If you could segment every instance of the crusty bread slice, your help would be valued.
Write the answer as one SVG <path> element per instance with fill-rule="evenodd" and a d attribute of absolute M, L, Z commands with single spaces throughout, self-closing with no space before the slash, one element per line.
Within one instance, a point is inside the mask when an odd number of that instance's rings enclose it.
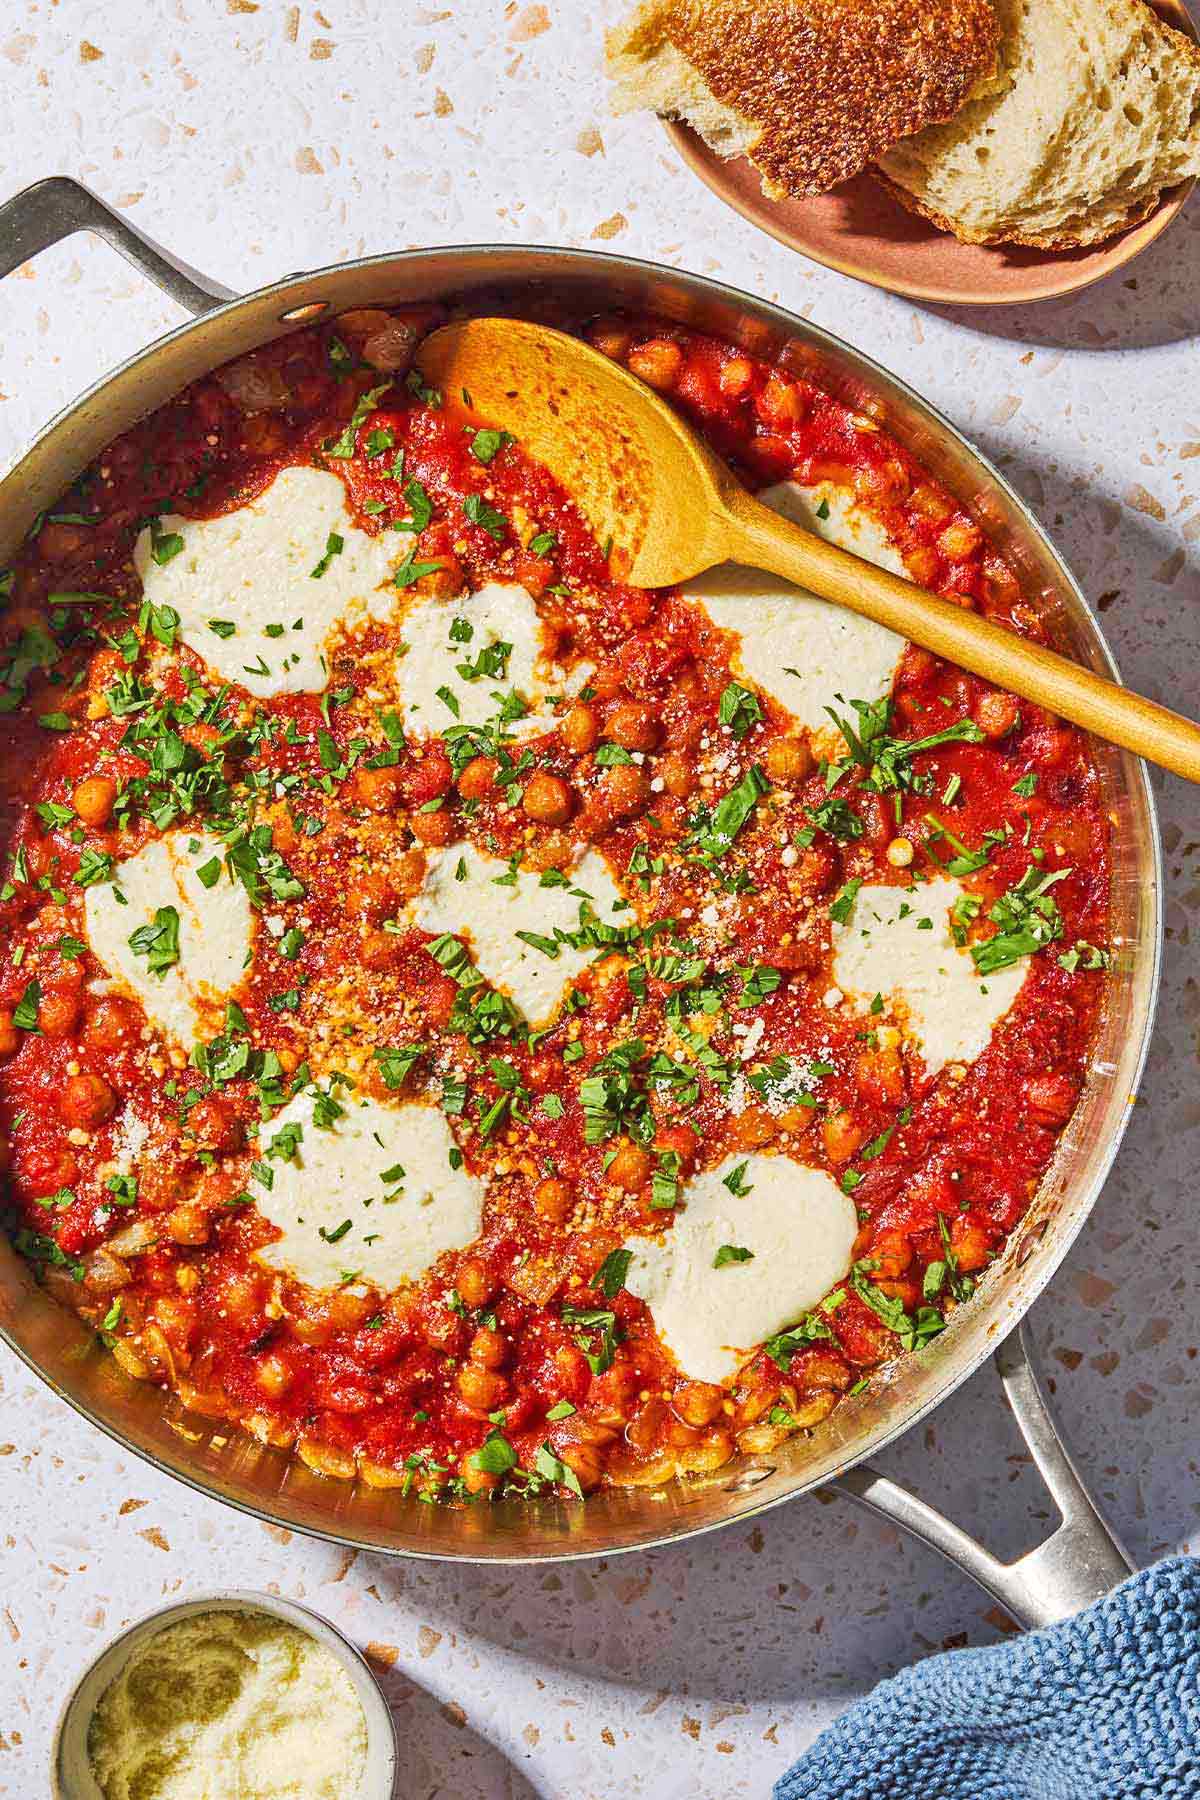
<path fill-rule="evenodd" d="M 629 18 L 607 35 L 608 64 L 616 112 L 650 109 L 689 121 L 720 155 L 750 154 L 771 197 L 819 193 L 857 173 L 906 135 L 952 116 L 995 70 L 999 29 L 989 0 L 642 0 Z"/>
<path fill-rule="evenodd" d="M 1142 0 L 994 0 L 1000 17 L 1002 89 L 968 104 L 956 118 L 897 144 L 879 160 L 881 175 L 903 203 L 969 243 L 1013 242 L 1047 249 L 1097 244 L 1148 215 L 1166 189 L 1200 173 L 1200 50 L 1187 36 L 1164 25 Z"/>

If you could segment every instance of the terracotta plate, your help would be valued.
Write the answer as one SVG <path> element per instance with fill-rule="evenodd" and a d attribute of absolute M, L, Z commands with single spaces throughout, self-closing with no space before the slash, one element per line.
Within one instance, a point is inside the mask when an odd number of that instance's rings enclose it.
<path fill-rule="evenodd" d="M 762 194 L 758 172 L 746 158 L 721 159 L 687 126 L 669 121 L 665 126 L 683 160 L 718 197 L 782 243 L 821 264 L 889 291 L 931 302 L 962 305 L 1013 304 L 1065 296 L 1123 268 L 1162 233 L 1178 215 L 1195 184 L 1191 181 L 1169 191 L 1147 220 L 1095 248 L 1070 251 L 1042 251 L 1010 245 L 980 246 L 963 244 L 906 209 L 867 174 L 820 197 L 775 202 Z M 1162 0 L 1154 9 L 1170 24 L 1197 35 L 1182 0 Z"/>

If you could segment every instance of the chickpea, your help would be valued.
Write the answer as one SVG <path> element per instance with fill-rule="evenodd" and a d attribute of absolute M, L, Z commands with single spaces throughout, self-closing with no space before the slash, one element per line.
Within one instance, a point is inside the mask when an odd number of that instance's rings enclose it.
<path fill-rule="evenodd" d="M 192 1204 L 186 1203 L 175 1208 L 167 1217 L 167 1230 L 173 1241 L 185 1245 L 198 1245 L 207 1242 L 209 1237 L 209 1217 L 203 1208 Z"/>
<path fill-rule="evenodd" d="M 658 391 L 669 391 L 674 385 L 683 367 L 683 352 L 679 345 L 664 339 L 656 339 L 630 351 L 627 358 L 627 368 L 639 379 Z"/>
<path fill-rule="evenodd" d="M 571 1442 L 560 1446 L 557 1453 L 561 1461 L 574 1472 L 584 1493 L 599 1486 L 603 1470 L 603 1459 L 600 1446 L 593 1443 Z"/>
<path fill-rule="evenodd" d="M 389 372 L 399 372 L 408 368 L 422 333 L 415 321 L 389 316 L 387 322 L 369 336 L 361 347 L 364 360 L 373 368 Z"/>
<path fill-rule="evenodd" d="M 786 429 L 803 421 L 809 410 L 807 399 L 799 387 L 776 373 L 772 373 L 758 401 L 758 411 L 764 422 L 777 429 Z"/>
<path fill-rule="evenodd" d="M 443 807 L 431 812 L 416 811 L 410 816 L 409 827 L 419 843 L 429 847 L 443 847 L 451 842 L 457 834 L 457 825 L 451 813 Z"/>
<path fill-rule="evenodd" d="M 528 817 L 536 823 L 557 827 L 563 825 L 572 815 L 574 797 L 571 789 L 566 782 L 543 771 L 535 771 L 525 786 L 522 798 L 523 809 Z"/>
<path fill-rule="evenodd" d="M 677 752 L 669 752 L 660 759 L 656 766 L 656 773 L 662 781 L 666 793 L 676 799 L 686 799 L 693 793 L 697 784 L 697 773 L 687 757 Z"/>
<path fill-rule="evenodd" d="M 900 1301 L 907 1310 L 913 1310 L 919 1305 L 922 1295 L 921 1287 L 915 1280 L 903 1278 L 888 1279 L 876 1274 L 869 1277 L 878 1292 L 886 1296 Z"/>
<path fill-rule="evenodd" d="M 317 1474 L 330 1479 L 353 1480 L 357 1472 L 356 1459 L 352 1454 L 340 1451 L 302 1436 L 296 1441 L 296 1454 L 307 1467 Z"/>
<path fill-rule="evenodd" d="M 529 845 L 526 855 L 527 866 L 536 870 L 562 869 L 570 863 L 574 856 L 575 848 L 571 835 L 556 828 L 544 832 Z"/>
<path fill-rule="evenodd" d="M 627 1192 L 637 1192 L 648 1180 L 652 1167 L 652 1160 L 649 1152 L 625 1139 L 617 1148 L 606 1171 L 607 1179 Z"/>
<path fill-rule="evenodd" d="M 939 523 L 947 521 L 953 512 L 953 504 L 945 493 L 925 483 L 920 483 L 912 489 L 911 502 L 913 509 L 923 516 Z"/>
<path fill-rule="evenodd" d="M 753 381 L 753 366 L 747 358 L 734 356 L 722 366 L 718 379 L 722 393 L 732 397 L 739 398 L 749 390 Z"/>
<path fill-rule="evenodd" d="M 157 1296 L 153 1303 L 153 1318 L 174 1347 L 186 1346 L 197 1323 L 195 1302 L 180 1294 L 163 1293 Z"/>
<path fill-rule="evenodd" d="M 576 754 L 583 754 L 594 748 L 599 736 L 599 727 L 594 709 L 583 703 L 576 703 L 563 718 L 560 728 L 564 743 L 569 750 Z"/>
<path fill-rule="evenodd" d="M 689 1169 L 695 1158 L 699 1140 L 697 1132 L 685 1123 L 659 1128 L 654 1139 L 654 1149 L 659 1155 L 672 1154 L 679 1157 L 681 1167 Z"/>
<path fill-rule="evenodd" d="M 293 1371 L 289 1363 L 282 1357 L 274 1353 L 269 1353 L 261 1357 L 255 1372 L 255 1383 L 269 1399 L 279 1399 L 289 1390 L 294 1378 Z"/>
<path fill-rule="evenodd" d="M 244 1139 L 244 1126 L 227 1104 L 214 1096 L 199 1101 L 187 1115 L 187 1130 L 200 1148 L 217 1153 L 228 1153 L 239 1149 Z"/>
<path fill-rule="evenodd" d="M 182 1189 L 179 1177 L 170 1162 L 152 1159 L 143 1162 L 139 1173 L 138 1198 L 143 1207 L 153 1211 L 166 1211 L 182 1199 Z"/>
<path fill-rule="evenodd" d="M 77 814 L 83 823 L 94 828 L 103 827 L 110 819 L 117 794 L 117 783 L 109 776 L 95 775 L 85 779 L 77 785 L 72 794 L 72 803 Z"/>
<path fill-rule="evenodd" d="M 990 690 L 979 697 L 973 709 L 974 719 L 989 740 L 995 740 L 1003 737 L 1015 727 L 1019 714 L 1019 704 L 1015 697 L 998 690 Z"/>
<path fill-rule="evenodd" d="M 390 322 L 391 316 L 386 310 L 375 308 L 352 308 L 337 315 L 336 322 L 338 333 L 350 341 L 361 341 Z"/>
<path fill-rule="evenodd" d="M 474 1410 L 485 1414 L 498 1409 L 508 1396 L 509 1383 L 503 1376 L 491 1370 L 469 1362 L 460 1369 L 456 1378 L 456 1383 L 459 1393 L 465 1404 Z"/>
<path fill-rule="evenodd" d="M 501 1332 L 482 1326 L 473 1336 L 468 1351 L 469 1360 L 485 1369 L 494 1370 L 501 1368 L 508 1359 L 509 1345 Z"/>
<path fill-rule="evenodd" d="M 627 1442 L 640 1452 L 650 1451 L 658 1441 L 664 1422 L 666 1410 L 664 1402 L 655 1395 L 639 1406 L 626 1428 L 625 1436 Z"/>
<path fill-rule="evenodd" d="M 879 1102 L 900 1103 L 905 1092 L 903 1062 L 898 1048 L 891 1047 L 864 1051 L 858 1058 L 856 1068 L 858 1085 Z"/>
<path fill-rule="evenodd" d="M 231 1275 L 221 1287 L 219 1303 L 229 1321 L 236 1325 L 247 1325 L 259 1310 L 259 1297 L 258 1284 L 252 1274 Z"/>
<path fill-rule="evenodd" d="M 825 1152 L 832 1163 L 843 1163 L 850 1160 L 863 1142 L 866 1134 L 847 1110 L 829 1115 L 822 1123 L 822 1136 Z"/>
<path fill-rule="evenodd" d="M 41 1000 L 38 1010 L 38 1026 L 47 1038 L 64 1038 L 72 1034 L 77 1028 L 82 1010 L 82 1000 L 78 989 L 57 989 L 46 993 Z"/>
<path fill-rule="evenodd" d="M 904 560 L 909 577 L 918 584 L 927 587 L 931 586 L 938 576 L 939 561 L 936 551 L 927 546 L 917 545 L 905 552 Z"/>
<path fill-rule="evenodd" d="M 870 1251 L 871 1258 L 877 1265 L 876 1276 L 888 1280 L 894 1280 L 904 1275 L 913 1262 L 913 1249 L 905 1233 L 893 1229 L 880 1232 L 873 1242 Z"/>
<path fill-rule="evenodd" d="M 95 1127 L 108 1119 L 115 1109 L 116 1097 L 113 1090 L 105 1080 L 95 1074 L 81 1074 L 68 1079 L 62 1091 L 59 1106 L 61 1115 L 69 1125 L 87 1128 Z"/>
<path fill-rule="evenodd" d="M 603 354 L 614 360 L 620 361 L 624 359 L 632 342 L 632 331 L 620 321 L 609 319 L 598 319 L 589 326 L 587 334 L 593 346 Z"/>
<path fill-rule="evenodd" d="M 571 1183 L 559 1177 L 549 1177 L 540 1182 L 535 1190 L 534 1201 L 537 1212 L 550 1223 L 560 1223 L 568 1217 L 574 1209 L 576 1201 L 575 1190 Z"/>
<path fill-rule="evenodd" d="M 954 521 L 941 532 L 938 541 L 938 548 L 947 560 L 960 561 L 974 555 L 981 545 L 981 535 L 977 527 L 967 521 Z"/>
<path fill-rule="evenodd" d="M 973 1273 L 984 1267 L 990 1259 L 991 1251 L 987 1232 L 980 1224 L 960 1214 L 952 1222 L 950 1228 L 950 1241 L 960 1272 Z"/>
<path fill-rule="evenodd" d="M 446 1311 L 430 1317 L 423 1326 L 423 1335 L 428 1346 L 451 1356 L 460 1353 L 465 1336 L 465 1327 L 460 1319 L 452 1313 Z"/>
<path fill-rule="evenodd" d="M 476 1462 L 477 1452 L 470 1452 L 461 1459 L 459 1470 L 466 1491 L 471 1495 L 493 1491 L 498 1483 L 499 1477 L 478 1467 Z"/>
<path fill-rule="evenodd" d="M 469 800 L 481 800 L 493 789 L 498 765 L 494 758 L 479 755 L 468 762 L 457 778 L 457 786 L 463 798 Z"/>
<path fill-rule="evenodd" d="M 618 819 L 632 816 L 644 809 L 648 802 L 650 793 L 648 781 L 642 770 L 635 765 L 625 764 L 602 770 L 599 786 L 603 804 L 611 817 Z"/>
<path fill-rule="evenodd" d="M 793 786 L 805 780 L 811 773 L 814 767 L 814 759 L 808 746 L 804 741 L 794 738 L 776 738 L 768 745 L 764 759 L 767 773 L 772 781 L 784 785 Z"/>
<path fill-rule="evenodd" d="M 38 552 L 45 560 L 53 562 L 68 558 L 81 550 L 88 544 L 89 528 L 52 521 L 43 525 L 38 537 Z"/>
<path fill-rule="evenodd" d="M 897 836 L 889 842 L 886 852 L 887 859 L 890 865 L 897 868 L 904 868 L 910 866 L 914 858 L 915 851 L 912 842 L 905 837 Z"/>
<path fill-rule="evenodd" d="M 595 695 L 603 700 L 615 699 L 624 685 L 623 670 L 618 662 L 599 665 L 591 677 L 589 684 Z"/>
<path fill-rule="evenodd" d="M 1065 1123 L 1073 1111 L 1078 1095 L 1078 1087 L 1072 1077 L 1064 1073 L 1049 1073 L 1031 1078 L 1026 1084 L 1025 1093 L 1026 1103 L 1036 1122 L 1051 1128 Z"/>
<path fill-rule="evenodd" d="M 395 811 L 401 800 L 401 775 L 397 768 L 389 766 L 378 768 L 359 768 L 355 771 L 352 784 L 352 797 L 356 803 L 377 814 L 387 814 Z"/>
<path fill-rule="evenodd" d="M 703 1427 L 712 1423 L 721 1412 L 725 1396 L 723 1388 L 706 1382 L 693 1381 L 684 1383 L 673 1393 L 672 1404 L 679 1417 L 689 1426 Z"/>
<path fill-rule="evenodd" d="M 646 752 L 654 749 L 659 737 L 658 725 L 651 707 L 639 703 L 626 702 L 617 706 L 609 718 L 605 727 L 605 736 L 625 749 Z"/>
<path fill-rule="evenodd" d="M 484 1262 L 479 1257 L 468 1257 L 459 1266 L 455 1282 L 456 1289 L 465 1304 L 472 1308 L 484 1306 L 496 1291 L 496 1280 Z"/>
<path fill-rule="evenodd" d="M 716 1428 L 705 1433 L 700 1442 L 680 1450 L 676 1460 L 676 1469 L 692 1473 L 708 1473 L 720 1467 L 730 1460 L 734 1450 L 732 1435 L 727 1429 Z"/>
<path fill-rule="evenodd" d="M 275 454 L 285 445 L 287 433 L 282 420 L 267 411 L 252 414 L 243 420 L 241 435 L 241 447 L 252 455 L 263 456 Z"/>
<path fill-rule="evenodd" d="M 119 1338 L 112 1345 L 113 1358 L 126 1374 L 137 1380 L 148 1380 L 152 1372 L 150 1364 L 134 1348 L 127 1339 Z"/>
<path fill-rule="evenodd" d="M 348 1288 L 338 1288 L 326 1297 L 324 1304 L 327 1318 L 335 1331 L 352 1331 L 359 1328 L 372 1311 L 373 1304 L 366 1294 L 353 1292 Z"/>
<path fill-rule="evenodd" d="M 780 1124 L 762 1105 L 748 1105 L 742 1113 L 735 1118 L 731 1132 L 732 1147 L 738 1150 L 754 1150 L 772 1141 L 779 1134 Z"/>
<path fill-rule="evenodd" d="M 377 972 L 386 970 L 398 959 L 400 948 L 396 937 L 381 930 L 366 930 L 360 944 L 359 955 L 362 966 Z"/>
<path fill-rule="evenodd" d="M 91 1012 L 85 1024 L 84 1035 L 89 1045 L 99 1050 L 113 1051 L 121 1047 L 136 1031 L 136 1024 L 131 1010 L 126 1002 L 118 998 L 102 998 Z"/>

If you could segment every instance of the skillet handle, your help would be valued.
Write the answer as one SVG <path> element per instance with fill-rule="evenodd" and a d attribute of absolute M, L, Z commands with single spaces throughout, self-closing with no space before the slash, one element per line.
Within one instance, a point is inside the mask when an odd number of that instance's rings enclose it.
<path fill-rule="evenodd" d="M 31 185 L 0 206 L 0 278 L 34 256 L 77 231 L 89 230 L 104 238 L 163 291 L 193 315 L 200 315 L 235 297 L 233 291 L 208 279 L 158 246 L 81 183 L 59 175 Z"/>
<path fill-rule="evenodd" d="M 1064 1620 L 1094 1603 L 1131 1574 L 1134 1567 L 1101 1517 L 1057 1433 L 1032 1363 L 1030 1338 L 1024 1325 L 999 1348 L 995 1360 L 1006 1398 L 1063 1521 L 1043 1544 L 1011 1563 L 1005 1563 L 922 1499 L 865 1464 L 838 1476 L 835 1486 L 936 1548 L 980 1584 L 1024 1626 L 1035 1629 Z"/>

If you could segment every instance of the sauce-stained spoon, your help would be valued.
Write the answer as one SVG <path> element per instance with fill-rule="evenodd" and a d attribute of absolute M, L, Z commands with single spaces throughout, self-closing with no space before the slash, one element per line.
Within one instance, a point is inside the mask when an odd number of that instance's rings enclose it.
<path fill-rule="evenodd" d="M 466 391 L 474 414 L 512 433 L 571 493 L 599 539 L 621 549 L 623 578 L 644 588 L 672 587 L 727 559 L 770 571 L 818 596 L 865 616 L 989 681 L 1189 779 L 1200 783 L 1200 726 L 1010 630 L 839 548 L 761 505 L 664 400 L 616 363 L 578 339 L 548 327 L 510 318 L 482 318 L 440 328 L 422 344 L 418 360 L 427 381 L 451 394 Z"/>

